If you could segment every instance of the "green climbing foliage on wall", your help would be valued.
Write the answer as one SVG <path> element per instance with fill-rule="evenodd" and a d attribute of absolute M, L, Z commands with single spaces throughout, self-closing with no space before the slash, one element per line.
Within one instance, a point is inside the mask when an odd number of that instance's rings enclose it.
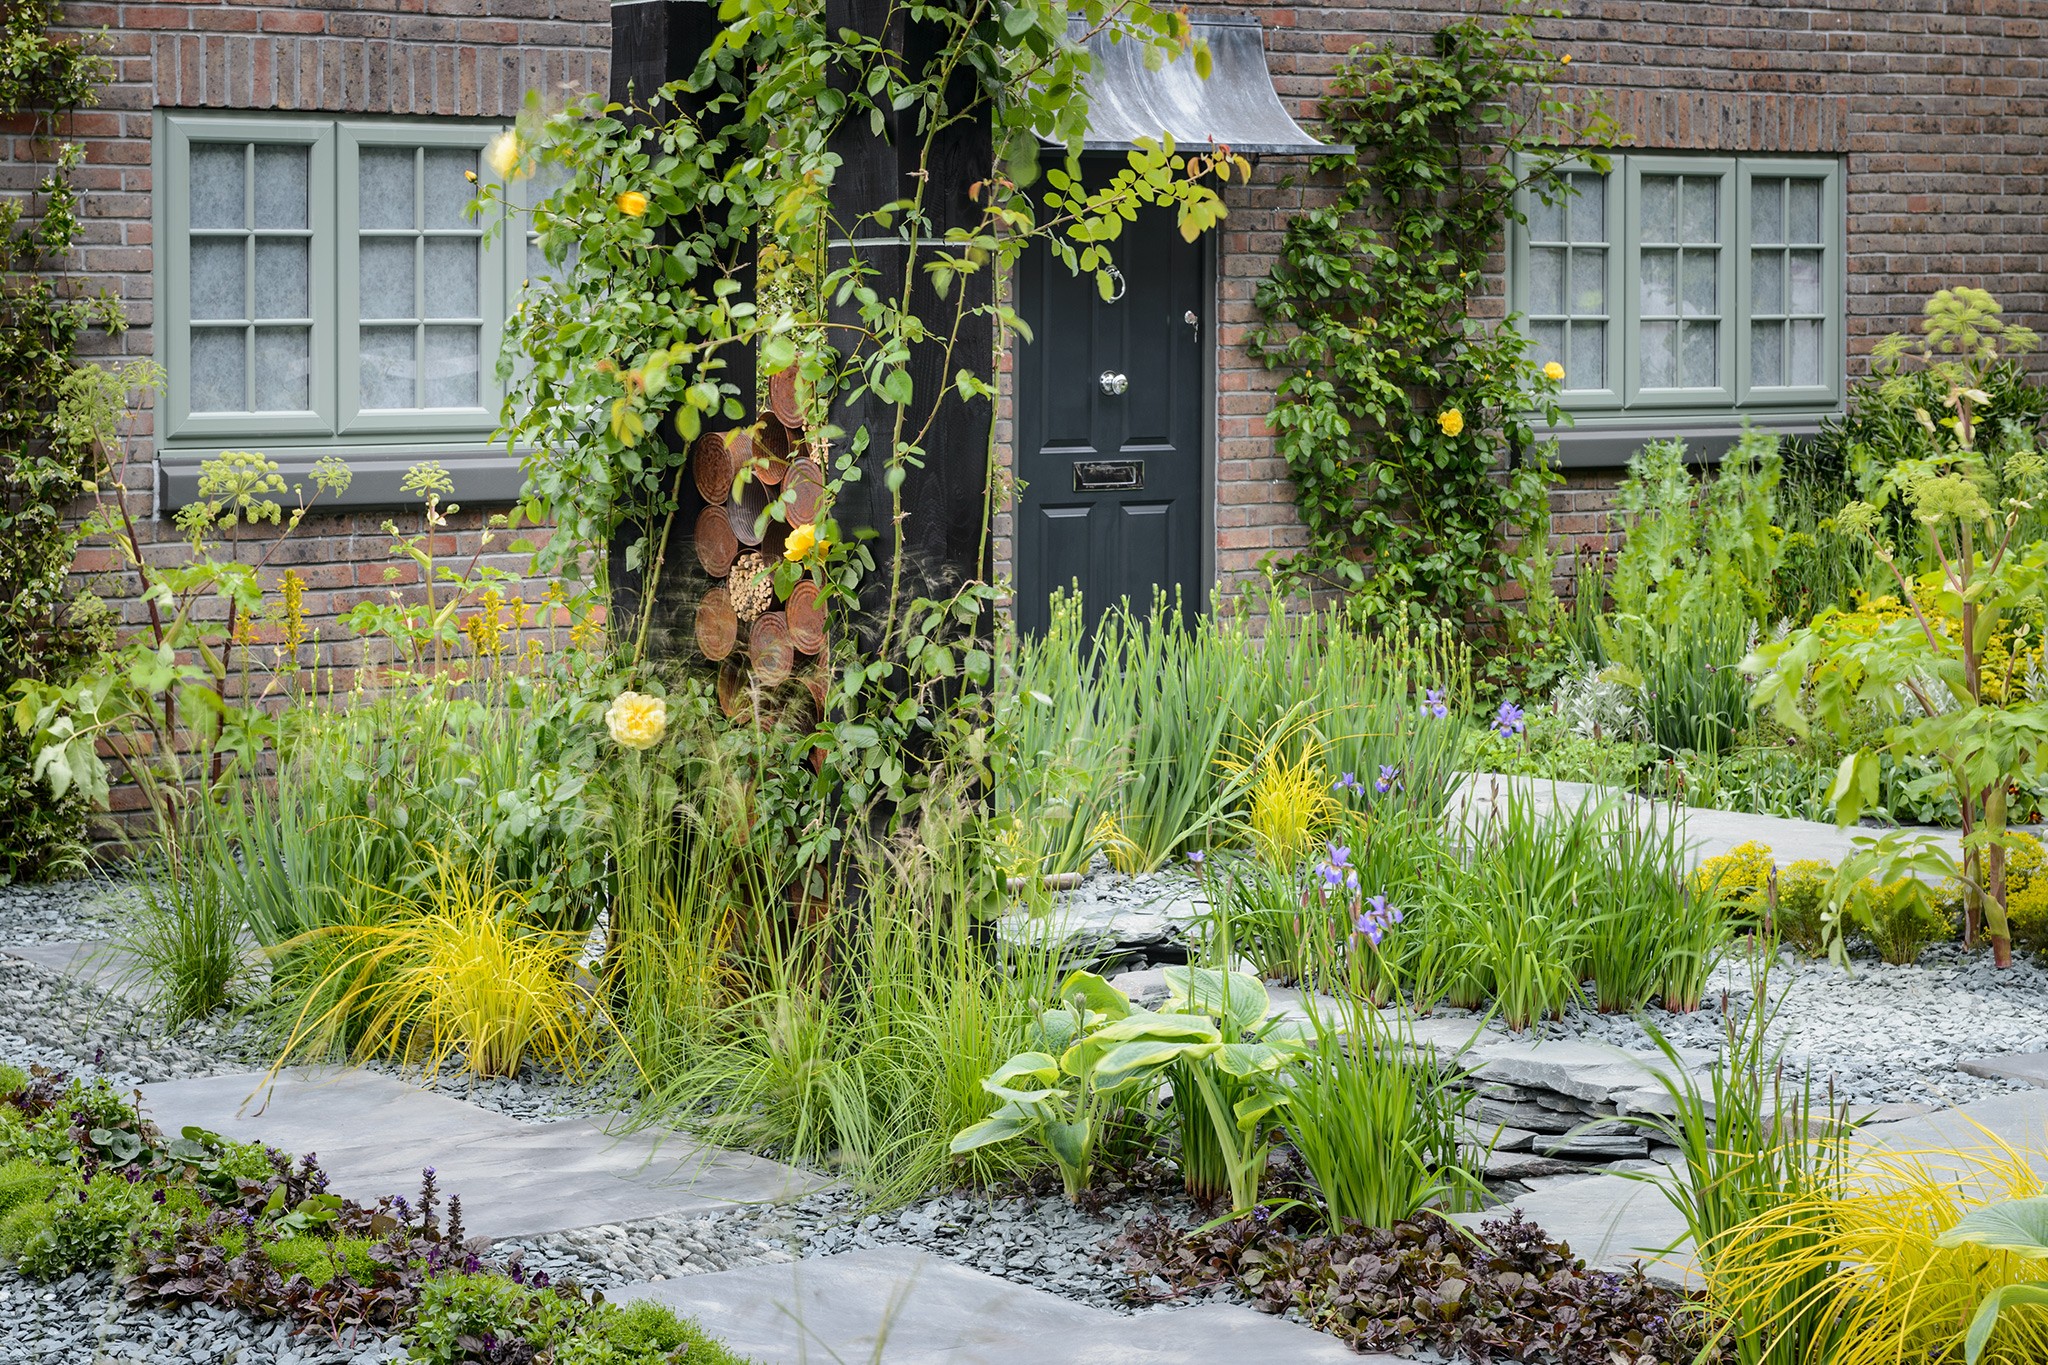
<path fill-rule="evenodd" d="M 1315 163 L 1341 177 L 1336 196 L 1290 221 L 1277 263 L 1255 296 L 1261 319 L 1247 343 L 1255 356 L 1283 375 L 1270 422 L 1293 475 L 1309 545 L 1270 568 L 1287 584 L 1345 589 L 1368 617 L 1411 604 L 1457 620 L 1489 615 L 1521 566 L 1514 548 L 1524 531 L 1542 527 L 1551 475 L 1534 436 L 1534 421 L 1557 421 L 1559 380 L 1529 361 L 1527 339 L 1512 325 L 1473 320 L 1473 306 L 1487 291 L 1486 270 L 1523 195 L 1554 202 L 1569 191 L 1564 168 L 1576 158 L 1604 170 L 1604 159 L 1577 149 L 1611 144 L 1612 123 L 1598 107 L 1562 96 L 1553 85 L 1570 61 L 1537 43 L 1534 22 L 1553 13 L 1511 4 L 1502 20 L 1467 18 L 1442 29 L 1429 52 L 1362 46 L 1336 71 L 1321 109 L 1327 138 L 1356 149 Z"/>
<path fill-rule="evenodd" d="M 66 114 L 93 101 L 108 71 L 92 40 L 52 35 L 59 8 L 50 0 L 0 0 L 0 118 L 32 142 L 49 167 L 30 194 L 0 199 L 0 702 L 12 703 L 17 681 L 61 679 L 89 658 L 106 639 L 105 613 L 94 600 L 74 596 L 66 582 L 78 535 L 65 513 L 99 476 L 102 460 L 91 435 L 71 430 L 59 416 L 60 400 L 76 368 L 76 342 L 90 328 L 118 330 L 125 324 L 116 299 L 86 291 L 70 268 L 81 225 L 71 173 L 84 157 L 78 144 L 60 142 Z M 10 717 L 0 725 L 0 882 L 51 875 L 76 864 L 85 815 L 82 802 L 52 798 L 46 784 L 30 779 L 28 740 Z"/>

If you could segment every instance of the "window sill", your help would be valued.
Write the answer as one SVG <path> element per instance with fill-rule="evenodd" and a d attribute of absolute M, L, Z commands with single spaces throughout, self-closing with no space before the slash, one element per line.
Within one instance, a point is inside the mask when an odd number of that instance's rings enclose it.
<path fill-rule="evenodd" d="M 455 488 L 451 501 L 468 506 L 505 506 L 517 501 L 524 483 L 518 457 L 499 446 L 480 445 L 351 448 L 343 445 L 267 448 L 260 441 L 246 443 L 276 462 L 287 485 L 306 482 L 309 499 L 313 491 L 308 480 L 315 461 L 327 456 L 341 459 L 354 473 L 348 489 L 342 495 L 320 494 L 318 507 L 358 509 L 416 505 L 422 500 L 402 490 L 401 484 L 409 467 L 425 461 L 439 461 L 448 472 Z M 197 500 L 201 465 L 218 456 L 220 450 L 209 446 L 204 449 L 158 451 L 158 511 L 168 513 Z"/>
<path fill-rule="evenodd" d="M 1575 426 L 1536 427 L 1540 439 L 1555 439 L 1561 469 L 1618 469 L 1626 466 L 1631 456 L 1647 442 L 1676 438 L 1685 440 L 1689 459 L 1698 463 L 1716 463 L 1739 439 L 1745 420 L 1757 430 L 1789 437 L 1809 438 L 1819 433 L 1823 418 L 1840 415 L 1838 409 L 1823 411 L 1705 415 L 1664 414 L 1623 418 L 1593 415 L 1580 418 Z"/>

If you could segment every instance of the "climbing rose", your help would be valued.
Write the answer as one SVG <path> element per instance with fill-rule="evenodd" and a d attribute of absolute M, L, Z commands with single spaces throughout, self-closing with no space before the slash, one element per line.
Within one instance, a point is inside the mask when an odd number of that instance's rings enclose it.
<path fill-rule="evenodd" d="M 485 149 L 484 158 L 487 165 L 500 180 L 521 178 L 519 174 L 523 160 L 521 143 L 517 133 L 507 129 L 494 137 Z"/>
<path fill-rule="evenodd" d="M 793 562 L 802 560 L 813 548 L 817 543 L 818 539 L 815 527 L 809 523 L 793 528 L 788 535 L 784 554 L 786 559 Z"/>
<path fill-rule="evenodd" d="M 642 216 L 646 211 L 649 203 L 648 196 L 641 191 L 629 190 L 618 195 L 616 201 L 618 207 L 622 213 L 632 217 Z"/>
<path fill-rule="evenodd" d="M 638 750 L 650 749 L 664 737 L 666 725 L 666 701 L 662 698 L 627 691 L 620 693 L 605 714 L 605 723 L 613 739 L 622 747 Z"/>
<path fill-rule="evenodd" d="M 1562 381 L 1565 376 L 1564 366 L 1555 361 L 1546 363 L 1543 368 L 1543 372 L 1546 378 L 1553 381 Z"/>
<path fill-rule="evenodd" d="M 1464 430 L 1464 419 L 1461 411 L 1456 407 L 1446 409 L 1437 416 L 1437 422 L 1442 433 L 1449 437 L 1457 437 Z"/>

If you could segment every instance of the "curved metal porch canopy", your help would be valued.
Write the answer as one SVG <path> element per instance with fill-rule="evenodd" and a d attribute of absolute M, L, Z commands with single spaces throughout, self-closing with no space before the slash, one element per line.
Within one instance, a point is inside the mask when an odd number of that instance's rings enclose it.
<path fill-rule="evenodd" d="M 1178 147 L 1190 149 L 1214 143 L 1249 156 L 1300 156 L 1347 152 L 1350 148 L 1321 142 L 1302 129 L 1283 107 L 1266 64 L 1262 27 L 1253 16 L 1190 16 L 1195 38 L 1206 40 L 1213 61 L 1207 81 L 1198 76 L 1192 54 L 1183 52 L 1157 70 L 1146 69 L 1142 42 L 1113 42 L 1101 32 L 1087 39 L 1092 66 L 1085 83 L 1090 102 L 1085 151 L 1131 151 L 1140 137 L 1156 140 L 1169 132 Z"/>

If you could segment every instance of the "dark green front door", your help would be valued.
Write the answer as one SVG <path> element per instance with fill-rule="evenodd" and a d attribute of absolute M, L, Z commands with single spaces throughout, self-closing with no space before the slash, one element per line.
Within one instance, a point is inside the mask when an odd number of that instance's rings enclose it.
<path fill-rule="evenodd" d="M 1091 621 L 1121 599 L 1146 607 L 1157 590 L 1180 595 L 1185 611 L 1199 611 L 1207 598 L 1203 549 L 1211 482 L 1206 420 L 1213 335 L 1206 241 L 1185 242 L 1169 212 L 1149 209 L 1128 225 L 1113 248 L 1120 289 L 1106 302 L 1093 275 L 1075 276 L 1045 251 L 1028 252 L 1020 270 L 1020 311 L 1034 338 L 1018 346 L 1015 373 L 1017 475 L 1024 483 L 1016 525 L 1017 617 L 1023 630 L 1037 634 L 1047 626 L 1049 594 L 1079 586 Z"/>

